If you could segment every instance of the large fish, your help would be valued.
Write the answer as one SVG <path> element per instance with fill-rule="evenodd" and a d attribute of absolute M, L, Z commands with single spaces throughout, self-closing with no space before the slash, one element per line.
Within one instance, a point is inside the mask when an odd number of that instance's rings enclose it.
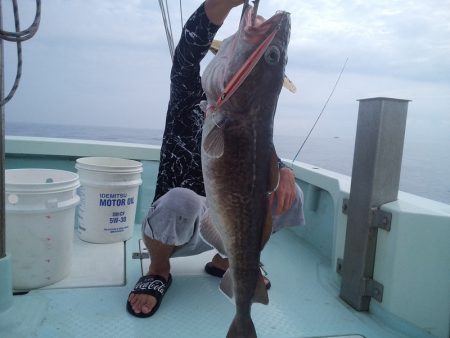
<path fill-rule="evenodd" d="M 251 316 L 251 306 L 253 302 L 268 303 L 268 296 L 259 267 L 260 253 L 271 232 L 272 219 L 268 204 L 269 193 L 276 188 L 279 177 L 277 158 L 273 145 L 273 121 L 279 95 L 283 82 L 285 66 L 287 62 L 287 49 L 290 32 L 290 18 L 287 12 L 278 12 L 268 20 L 256 15 L 256 10 L 249 5 L 242 16 L 238 31 L 223 42 L 217 54 L 208 65 L 202 76 L 202 85 L 207 97 L 207 107 L 202 139 L 202 166 L 211 223 L 216 227 L 228 255 L 230 267 L 224 275 L 220 288 L 236 303 L 236 314 L 230 326 L 227 337 L 256 337 L 256 332 Z"/>

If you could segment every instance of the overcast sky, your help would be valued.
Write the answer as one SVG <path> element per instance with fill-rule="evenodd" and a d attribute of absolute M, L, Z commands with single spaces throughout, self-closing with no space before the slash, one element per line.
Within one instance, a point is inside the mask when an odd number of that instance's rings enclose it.
<path fill-rule="evenodd" d="M 290 11 L 292 23 L 287 74 L 298 88 L 296 95 L 284 90 L 280 96 L 276 118 L 275 133 L 304 134 L 311 126 L 326 100 L 347 57 L 349 61 L 339 84 L 317 128 L 317 132 L 343 136 L 347 133 L 354 133 L 358 107 L 357 99 L 380 96 L 409 99 L 408 128 L 410 135 L 417 135 L 424 138 L 441 137 L 450 143 L 450 1 L 424 0 L 397 1 L 321 0 L 314 1 L 260 0 L 260 13 L 268 18 L 278 10 Z M 169 88 L 170 58 L 158 0 L 43 0 L 40 30 L 33 39 L 23 43 L 23 74 L 21 83 L 16 95 L 6 107 L 6 121 L 130 127 L 160 129 L 164 127 Z M 15 44 L 6 43 L 6 92 L 14 79 L 16 65 Z M 35 0 L 20 0 L 21 28 L 28 27 L 34 16 Z M 181 30 L 179 0 L 168 0 L 175 43 Z M 215 37 L 222 39 L 233 33 L 237 26 L 241 8 L 236 8 Z M 2 0 L 5 29 L 14 30 L 10 2 Z M 202 1 L 196 0 L 182 0 L 182 12 L 184 21 Z"/>

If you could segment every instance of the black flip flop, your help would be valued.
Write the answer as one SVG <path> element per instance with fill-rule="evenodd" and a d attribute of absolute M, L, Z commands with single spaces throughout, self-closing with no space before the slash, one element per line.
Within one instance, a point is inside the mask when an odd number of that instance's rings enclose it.
<path fill-rule="evenodd" d="M 146 318 L 152 316 L 158 309 L 162 301 L 162 299 L 172 282 L 172 277 L 169 273 L 169 277 L 167 281 L 162 276 L 156 275 L 146 275 L 141 277 L 138 281 L 129 295 L 134 294 L 143 294 L 150 295 L 156 298 L 156 304 L 152 310 L 148 313 L 138 313 L 134 312 L 131 305 L 127 299 L 127 311 L 132 315 L 141 318 Z"/>
<path fill-rule="evenodd" d="M 217 277 L 222 278 L 225 272 L 225 270 L 223 270 L 214 266 L 212 262 L 210 262 L 206 264 L 204 268 L 205 272 L 213 276 Z"/>
<path fill-rule="evenodd" d="M 225 273 L 225 270 L 223 270 L 214 266 L 212 262 L 210 262 L 206 264 L 204 268 L 205 272 L 209 274 L 210 275 L 217 277 L 222 278 Z M 266 287 L 267 291 L 269 288 L 270 290 L 271 284 L 270 280 L 266 277 L 263 278 L 267 281 Z"/>

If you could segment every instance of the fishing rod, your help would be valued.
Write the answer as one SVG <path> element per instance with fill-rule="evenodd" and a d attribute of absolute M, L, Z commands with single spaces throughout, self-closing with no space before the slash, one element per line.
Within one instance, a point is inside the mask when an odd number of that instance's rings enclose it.
<path fill-rule="evenodd" d="M 170 19 L 169 10 L 167 2 L 168 1 L 158 0 L 162 16 L 165 29 L 166 37 L 168 43 L 169 51 L 171 58 L 171 60 L 173 60 L 174 50 L 175 49 L 172 31 L 172 27 Z M 180 5 L 181 7 L 181 2 Z"/>
<path fill-rule="evenodd" d="M 166 34 L 166 38 L 168 43 L 169 51 L 171 58 L 173 61 L 173 57 L 175 48 L 171 22 L 168 3 L 167 0 L 160 0 L 158 1 L 160 8 L 161 12 L 165 30 Z M 179 1 L 180 20 L 181 26 L 181 30 L 182 30 L 184 26 L 183 13 L 182 1 L 180 0 Z"/>
<path fill-rule="evenodd" d="M 181 27 L 182 29 L 184 25 L 183 14 L 182 4 L 181 0 L 179 1 L 180 15 Z"/>
<path fill-rule="evenodd" d="M 347 57 L 343 65 L 336 81 L 322 109 L 305 139 L 297 152 L 292 161 L 292 166 L 295 161 L 304 146 L 318 122 L 330 100 L 338 84 L 346 66 L 348 61 L 348 57 Z"/>

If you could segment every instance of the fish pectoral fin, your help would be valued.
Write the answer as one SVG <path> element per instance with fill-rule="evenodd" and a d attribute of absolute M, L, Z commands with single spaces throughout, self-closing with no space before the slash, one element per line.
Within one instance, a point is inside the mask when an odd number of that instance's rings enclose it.
<path fill-rule="evenodd" d="M 208 106 L 208 102 L 206 100 L 202 100 L 199 104 L 199 106 L 203 113 L 204 112 L 206 114 Z"/>
<path fill-rule="evenodd" d="M 203 143 L 203 149 L 207 155 L 213 158 L 219 158 L 223 155 L 224 151 L 224 130 L 228 123 L 228 118 L 224 118 L 219 121 L 214 121 L 215 124 L 206 136 Z M 215 119 L 215 115 L 210 118 Z"/>
<path fill-rule="evenodd" d="M 269 302 L 268 294 L 266 286 L 264 282 L 264 278 L 261 272 L 260 272 L 258 277 L 254 294 L 252 301 L 254 303 L 259 303 L 267 305 Z"/>
<path fill-rule="evenodd" d="M 227 270 L 223 276 L 219 287 L 220 289 L 225 295 L 228 298 L 234 303 L 233 282 L 232 278 L 231 271 L 232 270 L 228 269 Z"/>

